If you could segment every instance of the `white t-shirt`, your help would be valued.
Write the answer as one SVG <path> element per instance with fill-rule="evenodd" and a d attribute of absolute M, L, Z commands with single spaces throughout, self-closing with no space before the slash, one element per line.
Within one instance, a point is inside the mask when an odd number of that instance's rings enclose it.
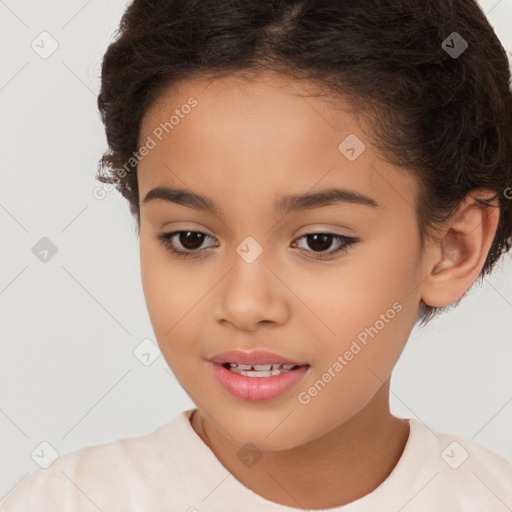
<path fill-rule="evenodd" d="M 147 435 L 122 439 L 99 445 L 85 447 L 58 457 L 47 469 L 39 469 L 26 477 L 13 491 L 4 503 L 1 512 L 129 512 L 224 512 L 228 511 L 261 512 L 304 512 L 301 508 L 289 507 L 272 502 L 251 491 L 230 474 L 193 429 L 189 420 L 193 409 L 189 409 Z M 415 419 L 409 419 L 410 433 L 403 454 L 388 478 L 370 493 L 348 504 L 326 510 L 337 512 L 510 512 L 512 508 L 512 464 L 477 443 L 459 437 L 431 431 L 426 425 Z"/>

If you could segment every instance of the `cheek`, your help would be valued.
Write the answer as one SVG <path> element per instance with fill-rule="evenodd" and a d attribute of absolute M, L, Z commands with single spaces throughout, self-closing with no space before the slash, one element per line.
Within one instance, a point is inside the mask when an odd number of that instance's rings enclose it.
<path fill-rule="evenodd" d="M 167 330 L 171 325 L 173 312 L 176 312 L 176 298 L 169 285 L 172 275 L 171 266 L 163 264 L 162 250 L 156 247 L 154 242 L 147 240 L 147 237 L 141 236 L 140 245 L 140 253 L 141 279 L 146 303 L 155 333 L 159 339 L 163 329 Z"/>
<path fill-rule="evenodd" d="M 324 293 L 308 294 L 311 308 L 316 310 L 330 332 L 323 328 L 325 344 L 322 344 L 323 354 L 317 349 L 318 360 L 322 362 L 321 373 L 328 370 L 336 361 L 339 354 L 346 361 L 337 381 L 339 386 L 338 393 L 350 380 L 350 388 L 361 393 L 360 399 L 381 380 L 386 379 L 399 357 L 417 318 L 418 297 L 412 292 L 417 284 L 417 253 L 414 244 L 397 244 L 396 240 L 383 237 L 372 241 L 371 245 L 360 251 L 357 258 L 347 261 L 346 267 L 333 272 L 320 288 Z"/>
<path fill-rule="evenodd" d="M 165 355 L 171 348 L 176 351 L 180 350 L 179 340 L 191 339 L 187 332 L 191 329 L 190 322 L 190 311 L 199 300 L 201 296 L 201 289 L 197 289 L 197 283 L 192 282 L 189 275 L 184 271 L 179 262 L 171 261 L 170 256 L 160 244 L 141 236 L 140 250 L 141 279 L 147 308 L 155 335 L 162 351 Z"/>
<path fill-rule="evenodd" d="M 412 292 L 421 280 L 418 271 L 420 263 L 420 256 L 413 232 L 402 234 L 397 226 L 397 232 L 383 232 L 369 241 L 364 249 L 360 251 L 347 272 L 343 274 L 343 284 L 347 291 L 343 294 L 344 303 L 352 318 L 357 321 L 362 328 L 377 321 L 380 314 L 392 307 L 394 303 L 398 302 L 405 306 L 405 302 L 414 300 Z"/>

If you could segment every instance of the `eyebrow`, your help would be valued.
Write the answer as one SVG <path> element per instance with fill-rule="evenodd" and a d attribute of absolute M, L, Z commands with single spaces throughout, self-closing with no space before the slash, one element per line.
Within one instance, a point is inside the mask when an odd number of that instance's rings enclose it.
<path fill-rule="evenodd" d="M 337 203 L 348 203 L 367 206 L 373 208 L 379 208 L 381 205 L 375 200 L 368 196 L 352 190 L 329 187 L 314 193 L 306 194 L 291 194 L 283 196 L 275 200 L 273 204 L 274 210 L 279 213 L 285 214 L 310 209 L 322 207 Z M 143 205 L 155 200 L 161 200 L 204 211 L 211 212 L 217 215 L 221 215 L 221 210 L 218 204 L 210 198 L 184 189 L 173 188 L 164 186 L 160 186 L 149 190 L 143 201 Z"/>

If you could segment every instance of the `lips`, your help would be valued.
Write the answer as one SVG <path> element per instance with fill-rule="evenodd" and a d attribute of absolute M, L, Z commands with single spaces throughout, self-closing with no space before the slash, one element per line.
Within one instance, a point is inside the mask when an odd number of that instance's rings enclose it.
<path fill-rule="evenodd" d="M 284 364 L 296 366 L 296 365 L 301 366 L 307 364 L 307 363 L 289 359 L 271 352 L 263 350 L 256 350 L 248 352 L 236 350 L 229 351 L 218 353 L 208 359 L 210 362 L 222 365 L 226 363 L 237 363 L 249 365 Z"/>
<path fill-rule="evenodd" d="M 213 375 L 217 383 L 232 396 L 246 401 L 259 402 L 275 399 L 287 393 L 303 379 L 309 371 L 309 365 L 304 365 L 298 366 L 294 369 L 271 376 L 265 376 L 249 375 L 257 372 L 249 372 L 247 376 L 237 374 L 227 369 L 224 365 L 212 362 L 210 364 Z M 260 372 L 266 374 L 269 372 Z"/>
<path fill-rule="evenodd" d="M 229 394 L 242 400 L 255 401 L 271 400 L 284 394 L 296 385 L 310 370 L 310 365 L 302 361 L 294 360 L 266 350 L 259 349 L 251 351 L 234 350 L 218 353 L 209 358 L 214 378 Z M 262 368 L 263 365 L 275 365 L 269 373 L 266 368 Z M 238 364 L 236 371 L 233 363 Z M 289 365 L 288 369 L 280 365 Z"/>

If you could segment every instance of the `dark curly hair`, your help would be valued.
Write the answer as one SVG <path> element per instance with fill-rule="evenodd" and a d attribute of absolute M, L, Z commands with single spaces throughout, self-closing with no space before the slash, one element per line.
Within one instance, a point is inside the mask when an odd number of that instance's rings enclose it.
<path fill-rule="evenodd" d="M 473 0 L 133 0 L 125 10 L 114 41 L 109 45 L 103 58 L 98 106 L 105 129 L 109 150 L 102 155 L 98 168 L 97 180 L 114 186 L 128 200 L 140 230 L 140 217 L 137 175 L 139 129 L 144 114 L 162 92 L 180 81 L 197 77 L 221 77 L 238 73 L 249 79 L 268 69 L 294 79 L 304 79 L 319 86 L 331 98 L 345 98 L 370 120 L 372 142 L 388 161 L 413 173 L 420 185 L 421 196 L 417 198 L 416 210 L 422 246 L 432 227 L 450 218 L 468 193 L 482 186 L 494 192 L 492 197 L 475 199 L 484 207 L 500 207 L 499 224 L 480 276 L 490 273 L 497 261 L 512 246 L 512 106 L 509 63 L 506 52 L 478 4 Z M 439 310 L 422 302 L 418 318 L 424 326 Z M 459 55 L 449 53 L 455 41 L 468 47 Z"/>

